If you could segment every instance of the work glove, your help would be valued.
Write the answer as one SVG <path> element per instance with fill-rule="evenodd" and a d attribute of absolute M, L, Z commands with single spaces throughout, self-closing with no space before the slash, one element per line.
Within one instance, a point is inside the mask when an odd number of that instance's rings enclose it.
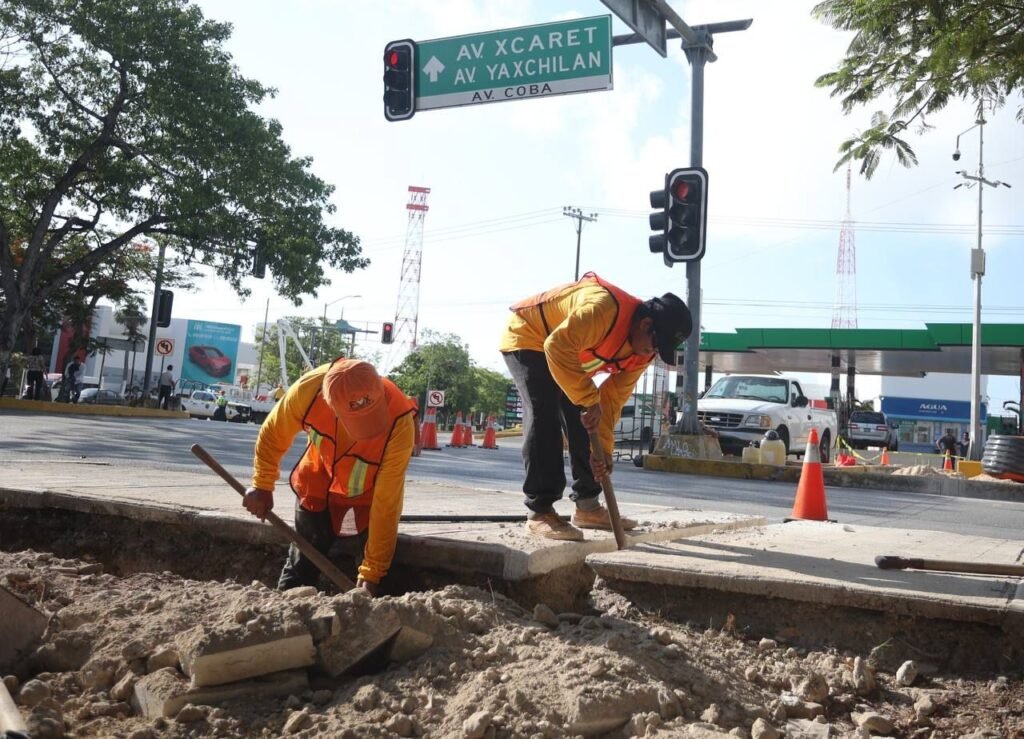
<path fill-rule="evenodd" d="M 252 514 L 262 521 L 266 519 L 267 515 L 273 510 L 273 496 L 272 492 L 264 489 L 250 487 L 246 492 L 243 498 L 243 506 Z"/>
<path fill-rule="evenodd" d="M 379 584 L 365 580 L 361 577 L 357 577 L 357 586 L 367 592 L 372 597 L 376 597 L 378 593 Z"/>

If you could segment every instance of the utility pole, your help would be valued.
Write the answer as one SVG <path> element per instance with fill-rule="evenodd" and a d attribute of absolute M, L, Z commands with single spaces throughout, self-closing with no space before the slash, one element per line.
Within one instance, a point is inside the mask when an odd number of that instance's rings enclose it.
<path fill-rule="evenodd" d="M 580 256 L 582 225 L 583 221 L 594 222 L 597 220 L 597 213 L 583 214 L 581 209 L 566 205 L 563 209 L 563 215 L 573 218 L 577 222 L 575 228 L 577 235 L 575 270 L 575 280 L 579 280 L 580 264 Z"/>
<path fill-rule="evenodd" d="M 981 284 L 985 269 L 985 253 L 982 246 L 983 230 L 983 196 L 984 186 L 997 187 L 1001 185 L 1010 188 L 1009 183 L 989 180 L 984 177 L 983 152 L 983 129 L 986 122 L 984 116 L 984 97 L 978 102 L 978 112 L 975 125 L 958 135 L 953 156 L 954 162 L 960 159 L 959 138 L 975 128 L 979 129 L 979 159 L 977 176 L 969 175 L 964 169 L 955 172 L 968 181 L 967 188 L 978 186 L 977 235 L 977 247 L 972 250 L 970 264 L 972 278 L 974 282 L 974 300 L 972 330 L 971 371 L 970 442 L 967 457 L 972 460 L 981 460 L 983 445 L 981 441 L 980 408 L 981 396 L 980 388 L 981 362 Z M 954 189 L 965 186 L 965 183 L 959 183 Z"/>
<path fill-rule="evenodd" d="M 158 261 L 155 275 L 153 300 L 149 326 L 149 335 L 146 349 L 145 376 L 143 380 L 142 404 L 144 408 L 148 399 L 154 356 L 154 348 L 156 339 L 157 325 L 160 303 L 165 254 L 165 244 L 162 238 L 159 243 Z"/>

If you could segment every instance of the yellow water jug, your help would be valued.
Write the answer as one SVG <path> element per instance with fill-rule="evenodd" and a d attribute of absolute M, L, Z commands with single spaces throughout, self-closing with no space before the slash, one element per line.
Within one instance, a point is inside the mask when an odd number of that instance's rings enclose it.
<path fill-rule="evenodd" d="M 786 450 L 784 442 L 780 440 L 762 440 L 760 447 L 760 460 L 762 464 L 781 466 L 786 465 Z"/>
<path fill-rule="evenodd" d="M 742 449 L 742 461 L 746 463 L 757 464 L 761 462 L 760 449 L 753 446 L 747 446 Z"/>

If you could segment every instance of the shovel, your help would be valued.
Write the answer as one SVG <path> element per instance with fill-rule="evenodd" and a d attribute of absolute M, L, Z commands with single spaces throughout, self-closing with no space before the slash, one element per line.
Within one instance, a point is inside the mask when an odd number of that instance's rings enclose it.
<path fill-rule="evenodd" d="M 881 569 L 907 569 L 928 570 L 963 573 L 1011 576 L 1024 576 L 1024 565 L 939 560 L 918 558 L 906 558 L 893 555 L 875 556 L 876 566 Z"/>
<path fill-rule="evenodd" d="M 276 529 L 283 534 L 298 547 L 302 554 L 314 563 L 321 572 L 343 592 L 356 588 L 355 584 L 334 565 L 327 557 L 322 554 L 303 537 L 272 512 L 268 512 L 265 519 Z M 194 454 L 223 479 L 243 497 L 247 489 L 204 449 L 198 444 L 193 444 L 190 449 Z"/>
<path fill-rule="evenodd" d="M 627 544 L 614 492 L 609 474 L 605 474 L 601 482 L 611 522 L 616 543 L 619 550 L 626 548 Z M 592 450 L 603 454 L 603 449 L 597 430 L 588 431 Z"/>

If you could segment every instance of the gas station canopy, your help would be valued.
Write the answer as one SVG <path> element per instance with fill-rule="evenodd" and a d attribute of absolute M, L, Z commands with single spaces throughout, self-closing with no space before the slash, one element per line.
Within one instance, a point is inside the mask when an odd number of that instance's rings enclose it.
<path fill-rule="evenodd" d="M 858 374 L 917 377 L 933 372 L 963 374 L 971 373 L 972 326 L 968 324 L 926 323 L 923 330 L 893 329 L 797 329 L 783 328 L 737 329 L 732 333 L 704 333 L 701 338 L 699 367 L 718 373 L 774 374 L 788 372 L 829 373 L 833 370 L 833 357 L 838 356 L 840 372 L 846 373 L 851 369 Z M 1024 324 L 983 324 L 981 328 L 981 358 L 980 373 L 984 375 L 1024 375 Z"/>

